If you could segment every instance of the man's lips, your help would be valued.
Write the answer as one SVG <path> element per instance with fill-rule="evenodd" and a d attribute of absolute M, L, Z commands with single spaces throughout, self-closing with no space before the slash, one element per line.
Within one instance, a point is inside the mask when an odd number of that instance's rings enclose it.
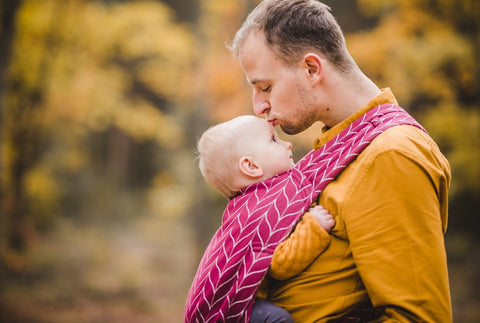
<path fill-rule="evenodd" d="M 267 121 L 272 124 L 272 125 L 274 128 L 277 124 L 277 120 L 275 119 L 268 119 Z"/>

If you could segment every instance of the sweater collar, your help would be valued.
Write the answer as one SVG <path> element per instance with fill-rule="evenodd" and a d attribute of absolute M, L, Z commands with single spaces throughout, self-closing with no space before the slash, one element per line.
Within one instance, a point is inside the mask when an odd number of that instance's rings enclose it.
<path fill-rule="evenodd" d="M 313 145 L 313 149 L 318 149 L 346 128 L 361 116 L 373 108 L 381 104 L 390 103 L 398 105 L 397 101 L 389 87 L 381 90 L 381 93 L 375 97 L 364 106 L 349 117 L 343 121 L 331 128 L 327 126 L 322 128 L 322 135 L 315 139 Z"/>

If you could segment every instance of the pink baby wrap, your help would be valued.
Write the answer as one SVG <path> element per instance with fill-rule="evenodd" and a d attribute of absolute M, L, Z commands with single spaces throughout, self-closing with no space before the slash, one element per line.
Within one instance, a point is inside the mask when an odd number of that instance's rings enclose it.
<path fill-rule="evenodd" d="M 390 104 L 383 104 L 372 109 L 358 119 L 318 150 L 314 150 L 301 159 L 293 169 L 262 182 L 247 187 L 238 195 L 229 201 L 222 218 L 222 225 L 215 234 L 207 248 L 199 265 L 188 295 L 185 308 L 184 319 L 186 323 L 199 322 L 249 322 L 251 311 L 257 290 L 270 265 L 274 250 L 289 234 L 313 201 L 331 180 L 335 178 L 375 137 L 390 127 L 398 125 L 412 125 L 423 129 L 411 116 L 400 107 Z"/>

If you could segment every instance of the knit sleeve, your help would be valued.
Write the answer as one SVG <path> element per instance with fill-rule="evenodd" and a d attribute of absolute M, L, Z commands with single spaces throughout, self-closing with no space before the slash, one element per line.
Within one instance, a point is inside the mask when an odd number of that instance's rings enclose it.
<path fill-rule="evenodd" d="M 311 264 L 311 262 L 321 254 L 327 247 L 330 241 L 330 235 L 323 229 L 319 223 L 311 214 L 307 212 L 296 226 L 294 230 L 287 239 L 277 246 L 274 252 L 270 269 L 270 274 L 274 279 L 281 280 L 285 280 L 298 274 Z"/>

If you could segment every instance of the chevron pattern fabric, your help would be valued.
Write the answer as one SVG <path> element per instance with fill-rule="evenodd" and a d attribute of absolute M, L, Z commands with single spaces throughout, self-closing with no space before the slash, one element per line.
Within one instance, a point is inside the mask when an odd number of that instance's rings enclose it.
<path fill-rule="evenodd" d="M 221 226 L 215 234 L 207 248 L 199 265 L 188 295 L 185 308 L 184 319 L 186 323 L 197 322 L 249 322 L 251 310 L 258 287 L 269 267 L 274 250 L 288 235 L 314 199 L 318 196 L 328 183 L 341 173 L 375 137 L 390 127 L 398 125 L 412 125 L 424 130 L 411 116 L 400 107 L 385 103 L 372 109 L 354 122 L 326 144 L 317 150 L 313 150 L 298 162 L 295 168 L 262 182 L 244 188 L 239 195 L 230 200 L 223 214 Z"/>

